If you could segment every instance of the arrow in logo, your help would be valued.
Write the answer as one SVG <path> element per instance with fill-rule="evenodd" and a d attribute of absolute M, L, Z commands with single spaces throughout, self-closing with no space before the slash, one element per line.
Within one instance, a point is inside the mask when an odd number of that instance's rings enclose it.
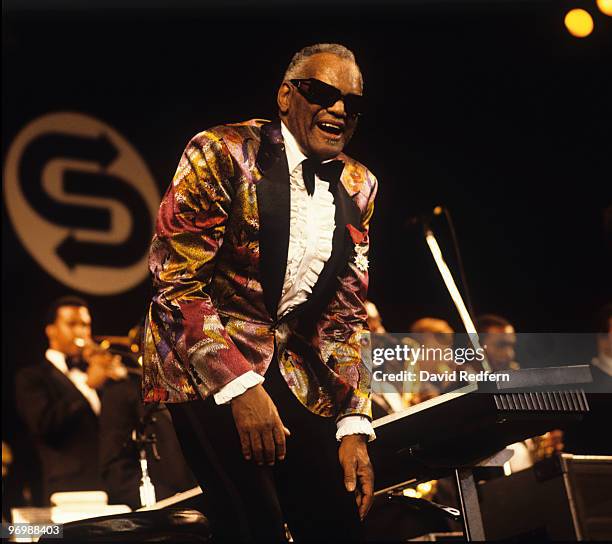
<path fill-rule="evenodd" d="M 43 218 L 55 224 L 69 227 L 98 230 L 111 230 L 111 219 L 109 210 L 97 207 L 61 203 L 49 196 L 43 186 L 43 170 L 50 161 L 57 158 L 81 160 L 98 164 L 104 170 L 117 158 L 117 149 L 104 133 L 96 137 L 66 135 L 58 133 L 50 133 L 41 136 L 28 144 L 23 153 L 19 168 L 19 177 L 25 197 Z"/>
<path fill-rule="evenodd" d="M 151 238 L 150 215 L 146 202 L 137 190 L 120 178 L 109 174 L 67 170 L 64 174 L 64 189 L 67 193 L 110 198 L 123 203 L 130 211 L 132 218 L 132 227 L 128 239 L 119 244 L 86 241 L 78 240 L 72 232 L 56 247 L 56 252 L 69 268 L 81 265 L 101 266 L 122 268 L 138 262 L 147 248 Z"/>

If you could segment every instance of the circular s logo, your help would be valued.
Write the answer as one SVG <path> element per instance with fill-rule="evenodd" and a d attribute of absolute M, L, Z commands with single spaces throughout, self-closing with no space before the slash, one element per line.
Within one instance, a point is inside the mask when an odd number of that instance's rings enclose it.
<path fill-rule="evenodd" d="M 35 260 L 52 276 L 69 287 L 94 295 L 108 295 L 124 292 L 140 283 L 147 276 L 147 256 L 159 200 L 157 187 L 145 163 L 128 141 L 112 128 L 99 120 L 79 113 L 52 113 L 36 119 L 23 128 L 12 143 L 6 158 L 4 176 L 6 206 L 17 236 Z"/>

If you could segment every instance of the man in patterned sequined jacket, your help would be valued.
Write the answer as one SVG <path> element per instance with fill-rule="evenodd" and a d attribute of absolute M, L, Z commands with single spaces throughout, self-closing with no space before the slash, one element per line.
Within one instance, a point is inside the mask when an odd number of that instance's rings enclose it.
<path fill-rule="evenodd" d="M 173 180 L 161 203 L 150 254 L 154 291 L 146 325 L 143 392 L 145 402 L 168 402 L 187 460 L 203 488 L 210 491 L 209 517 L 218 536 L 232 540 L 282 540 L 285 521 L 297 542 L 323 534 L 346 540 L 359 538 L 359 525 L 371 503 L 374 478 L 365 443 L 375 437 L 371 426 L 369 341 L 364 304 L 368 282 L 368 231 L 378 182 L 368 169 L 342 152 L 355 130 L 362 107 L 362 76 L 351 52 L 338 44 L 317 44 L 295 54 L 278 92 L 279 121 L 254 120 L 215 127 L 197 134 L 186 147 Z"/>

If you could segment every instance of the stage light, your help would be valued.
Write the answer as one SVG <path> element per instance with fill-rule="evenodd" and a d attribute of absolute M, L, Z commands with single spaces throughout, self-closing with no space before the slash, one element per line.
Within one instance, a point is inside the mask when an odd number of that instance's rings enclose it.
<path fill-rule="evenodd" d="M 421 494 L 416 491 L 415 489 L 411 488 L 407 488 L 403 490 L 403 495 L 412 498 L 420 498 Z"/>
<path fill-rule="evenodd" d="M 417 485 L 417 491 L 419 492 L 423 495 L 427 494 L 432 491 L 432 486 L 431 482 L 425 482 Z"/>
<path fill-rule="evenodd" d="M 564 20 L 566 28 L 573 36 L 581 38 L 587 37 L 593 31 L 594 25 L 591 15 L 585 10 L 576 8 L 569 11 L 566 15 Z"/>
<path fill-rule="evenodd" d="M 597 0 L 597 5 L 600 11 L 606 15 L 611 16 L 612 16 L 612 0 Z"/>

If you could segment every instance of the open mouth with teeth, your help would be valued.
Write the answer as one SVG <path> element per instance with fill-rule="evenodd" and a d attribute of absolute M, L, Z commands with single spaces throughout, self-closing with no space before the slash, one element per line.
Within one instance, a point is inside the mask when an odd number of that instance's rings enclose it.
<path fill-rule="evenodd" d="M 344 131 L 342 126 L 327 122 L 317 122 L 316 125 L 319 129 L 327 135 L 336 138 L 340 136 Z"/>

